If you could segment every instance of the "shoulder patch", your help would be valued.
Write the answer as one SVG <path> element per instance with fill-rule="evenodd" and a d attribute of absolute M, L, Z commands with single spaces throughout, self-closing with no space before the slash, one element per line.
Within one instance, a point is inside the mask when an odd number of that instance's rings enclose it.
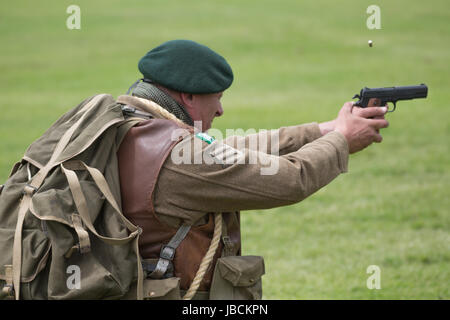
<path fill-rule="evenodd" d="M 195 138 L 196 137 L 204 141 L 209 144 L 210 144 L 215 141 L 215 138 L 210 136 L 207 134 L 203 132 L 198 132 L 200 133 L 195 134 Z"/>
<path fill-rule="evenodd" d="M 244 160 L 243 156 L 244 156 L 243 152 L 223 143 L 217 143 L 219 144 L 215 144 L 215 148 L 210 152 L 210 156 L 214 158 L 217 163 L 222 164 L 233 164 L 238 163 L 243 160 Z"/>

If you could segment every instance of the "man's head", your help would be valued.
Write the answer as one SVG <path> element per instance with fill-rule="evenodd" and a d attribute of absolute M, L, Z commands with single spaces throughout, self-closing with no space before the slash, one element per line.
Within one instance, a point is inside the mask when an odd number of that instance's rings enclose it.
<path fill-rule="evenodd" d="M 190 40 L 173 40 L 164 43 L 148 52 L 139 62 L 138 66 L 145 79 L 150 81 L 174 98 L 178 103 L 182 104 L 194 121 L 202 121 L 202 131 L 210 129 L 213 118 L 224 114 L 220 101 L 222 94 L 231 84 L 233 80 L 232 69 L 224 58 L 209 48 Z"/>

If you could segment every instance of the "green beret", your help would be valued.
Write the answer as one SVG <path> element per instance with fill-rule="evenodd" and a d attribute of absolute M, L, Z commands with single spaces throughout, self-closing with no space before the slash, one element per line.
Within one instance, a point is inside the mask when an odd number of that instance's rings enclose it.
<path fill-rule="evenodd" d="M 188 40 L 172 40 L 162 44 L 148 52 L 138 63 L 139 70 L 145 78 L 171 89 L 181 92 L 196 94 L 217 93 L 225 90 L 232 84 L 233 78 L 233 73 L 231 67 L 223 57 L 204 45 Z"/>

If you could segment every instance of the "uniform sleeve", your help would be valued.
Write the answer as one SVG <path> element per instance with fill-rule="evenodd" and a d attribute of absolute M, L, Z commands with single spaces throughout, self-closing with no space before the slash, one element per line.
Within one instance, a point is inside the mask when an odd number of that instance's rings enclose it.
<path fill-rule="evenodd" d="M 186 138 L 175 147 L 161 169 L 154 197 L 155 210 L 160 214 L 171 216 L 190 221 L 194 221 L 206 212 L 224 212 L 255 209 L 264 209 L 293 204 L 302 200 L 330 182 L 341 173 L 347 172 L 348 154 L 348 146 L 345 137 L 337 132 L 331 132 L 324 136 L 304 145 L 296 151 L 280 156 L 276 156 L 248 149 L 239 150 L 226 146 L 220 142 L 208 144 L 192 136 Z M 205 163 L 219 159 L 226 154 L 231 155 L 228 159 L 233 159 L 234 163 Z"/>
<path fill-rule="evenodd" d="M 234 136 L 224 139 L 223 142 L 232 147 L 240 150 L 244 149 L 257 150 L 264 152 L 273 154 L 277 151 L 279 155 L 284 155 L 296 151 L 306 144 L 320 138 L 322 134 L 317 123 L 309 123 L 300 125 L 284 127 L 274 130 L 261 130 L 257 133 L 243 136 Z"/>

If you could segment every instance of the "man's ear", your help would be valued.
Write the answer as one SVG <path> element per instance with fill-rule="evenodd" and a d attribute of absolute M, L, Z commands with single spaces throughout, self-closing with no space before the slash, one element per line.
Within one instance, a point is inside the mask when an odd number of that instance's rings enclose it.
<path fill-rule="evenodd" d="M 187 93 L 180 93 L 180 97 L 182 101 L 182 104 L 187 107 L 192 108 L 193 106 L 193 94 Z"/>

